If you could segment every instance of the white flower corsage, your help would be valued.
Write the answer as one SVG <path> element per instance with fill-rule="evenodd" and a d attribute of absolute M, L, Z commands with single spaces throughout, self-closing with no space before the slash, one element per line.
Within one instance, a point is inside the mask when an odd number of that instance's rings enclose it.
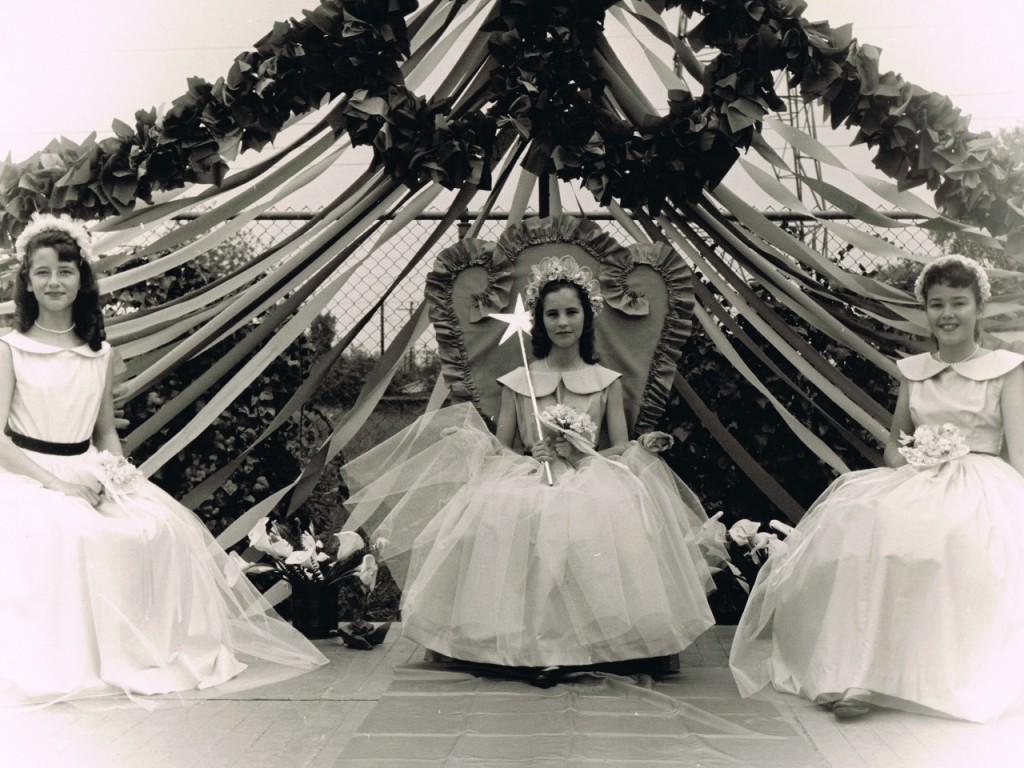
<path fill-rule="evenodd" d="M 916 467 L 926 467 L 938 465 L 964 456 L 970 453 L 970 448 L 957 426 L 951 423 L 946 423 L 939 425 L 919 425 L 912 436 L 902 432 L 899 439 L 901 446 L 898 451 L 907 459 L 908 463 Z"/>
<path fill-rule="evenodd" d="M 105 491 L 112 495 L 118 495 L 130 493 L 136 489 L 140 482 L 145 480 L 144 474 L 127 458 L 105 450 L 99 452 L 96 457 L 99 470 L 98 478 Z"/>

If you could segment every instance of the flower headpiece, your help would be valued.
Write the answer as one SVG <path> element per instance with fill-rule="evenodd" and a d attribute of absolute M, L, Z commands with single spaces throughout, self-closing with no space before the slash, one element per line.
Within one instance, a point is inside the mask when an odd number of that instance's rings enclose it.
<path fill-rule="evenodd" d="M 527 309 L 533 311 L 540 296 L 543 286 L 551 282 L 564 281 L 572 283 L 580 287 L 588 297 L 593 311 L 596 315 L 603 308 L 604 300 L 600 292 L 599 283 L 589 268 L 580 266 L 570 255 L 558 257 L 547 256 L 531 268 L 531 276 L 524 290 L 525 297 L 524 302 Z"/>
<path fill-rule="evenodd" d="M 16 240 L 15 247 L 17 257 L 21 260 L 26 259 L 29 242 L 44 231 L 53 230 L 64 232 L 74 240 L 79 247 L 83 259 L 90 262 L 94 261 L 91 247 L 92 243 L 89 231 L 80 223 L 65 215 L 56 216 L 49 214 L 34 214 L 33 219 Z"/>
<path fill-rule="evenodd" d="M 921 271 L 916 280 L 914 288 L 915 297 L 921 304 L 925 304 L 924 285 L 926 276 L 933 270 L 953 264 L 958 264 L 970 271 L 974 274 L 981 298 L 982 303 L 987 302 L 991 296 L 991 286 L 987 275 L 982 267 L 977 261 L 959 254 L 949 254 L 938 258 L 926 265 Z"/>

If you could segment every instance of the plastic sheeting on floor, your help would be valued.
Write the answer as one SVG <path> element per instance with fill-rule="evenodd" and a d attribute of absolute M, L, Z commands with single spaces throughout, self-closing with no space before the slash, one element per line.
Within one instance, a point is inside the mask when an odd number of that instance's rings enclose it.
<path fill-rule="evenodd" d="M 378 766 L 505 766 L 517 764 L 564 766 L 724 766 L 750 766 L 787 768 L 825 765 L 818 753 L 797 728 L 795 720 L 769 701 L 739 699 L 731 682 L 727 669 L 707 667 L 686 670 L 658 681 L 645 676 L 628 677 L 580 672 L 553 688 L 539 689 L 520 680 L 478 676 L 469 668 L 445 668 L 424 664 L 396 668 L 393 682 L 349 742 L 336 765 L 351 768 Z"/>

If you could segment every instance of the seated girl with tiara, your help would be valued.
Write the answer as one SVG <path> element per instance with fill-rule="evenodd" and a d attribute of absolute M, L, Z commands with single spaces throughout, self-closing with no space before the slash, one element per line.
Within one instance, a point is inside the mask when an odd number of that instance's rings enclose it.
<path fill-rule="evenodd" d="M 328 661 L 312 644 L 278 616 L 246 579 L 227 578 L 228 558 L 198 518 L 127 463 L 114 427 L 112 348 L 105 340 L 97 283 L 92 269 L 89 232 L 71 220 L 44 215 L 29 225 L 15 243 L 20 264 L 15 285 L 16 329 L 0 337 L 0 520 L 7 545 L 0 566 L 0 705 L 32 705 L 81 699 L 132 700 L 151 706 L 158 695 L 201 691 L 203 696 L 224 694 L 301 674 Z"/>
<path fill-rule="evenodd" d="M 840 477 L 818 499 L 787 539 L 787 547 L 769 557 L 752 591 L 734 639 L 730 663 L 741 694 L 751 695 L 766 685 L 826 705 L 840 718 L 864 715 L 873 705 L 984 722 L 1024 704 L 1024 539 L 1021 535 L 1024 494 L 1024 356 L 1007 350 L 987 350 L 978 345 L 979 318 L 990 293 L 988 277 L 975 261 L 955 255 L 938 258 L 922 270 L 914 292 L 923 305 L 937 350 L 904 358 L 896 362 L 903 377 L 885 457 L 887 467 L 851 472 Z"/>
<path fill-rule="evenodd" d="M 342 472 L 353 493 L 346 504 L 352 514 L 349 526 L 387 514 L 375 532 L 389 541 L 384 553 L 401 583 L 402 569 L 397 553 L 412 549 L 401 606 L 404 635 L 437 653 L 460 660 L 535 669 L 535 684 L 553 684 L 562 668 L 677 654 L 714 623 L 705 594 L 712 588 L 711 572 L 700 547 L 705 514 L 694 496 L 657 455 L 628 440 L 620 374 L 598 364 L 594 349 L 594 318 L 602 303 L 596 280 L 569 257 L 545 259 L 526 289 L 535 361 L 497 379 L 504 386 L 495 436 L 490 433 L 474 407 L 468 402 L 426 414 L 396 436 L 345 466 Z M 544 424 L 539 431 L 530 394 L 531 382 Z M 708 559 L 725 559 L 721 545 Z M 607 446 L 594 444 L 606 432 Z"/>

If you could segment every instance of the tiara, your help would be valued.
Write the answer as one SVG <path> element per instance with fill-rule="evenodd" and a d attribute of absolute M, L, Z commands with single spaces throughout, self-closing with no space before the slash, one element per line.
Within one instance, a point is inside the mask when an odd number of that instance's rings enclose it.
<path fill-rule="evenodd" d="M 581 267 L 569 254 L 559 257 L 548 256 L 542 259 L 538 264 L 531 267 L 531 275 L 524 289 L 526 309 L 533 311 L 540 296 L 542 288 L 550 282 L 562 281 L 572 283 L 582 289 L 589 299 L 593 311 L 596 315 L 603 308 L 604 300 L 601 294 L 598 280 L 594 278 L 593 272 L 588 267 Z"/>
<path fill-rule="evenodd" d="M 16 240 L 15 249 L 17 257 L 23 261 L 26 257 L 29 243 L 42 232 L 52 230 L 64 232 L 74 240 L 79 247 L 83 260 L 91 262 L 95 260 L 92 253 L 90 232 L 81 224 L 65 215 L 56 216 L 49 214 L 37 214 L 33 214 L 33 219 Z"/>
<path fill-rule="evenodd" d="M 991 296 L 991 286 L 987 274 L 978 262 L 968 257 L 958 254 L 950 254 L 936 258 L 922 269 L 915 282 L 914 289 L 915 296 L 921 304 L 925 304 L 924 287 L 925 278 L 930 271 L 953 264 L 958 264 L 970 271 L 974 274 L 981 298 L 982 303 L 987 302 Z"/>

